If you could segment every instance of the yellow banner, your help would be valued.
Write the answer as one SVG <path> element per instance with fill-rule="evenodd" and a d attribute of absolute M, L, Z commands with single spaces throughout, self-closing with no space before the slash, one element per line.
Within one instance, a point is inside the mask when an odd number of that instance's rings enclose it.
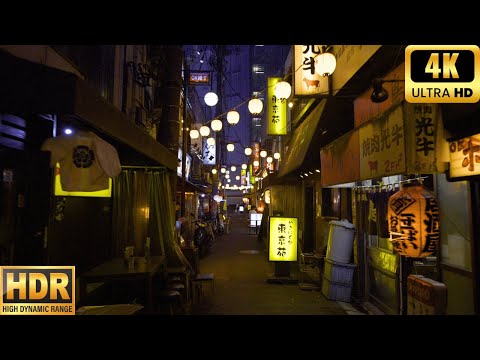
<path fill-rule="evenodd" d="M 297 261 L 297 244 L 298 222 L 298 218 L 288 217 L 269 217 L 269 261 Z"/>
<path fill-rule="evenodd" d="M 267 120 L 268 122 L 267 135 L 287 135 L 287 121 L 286 104 L 286 100 L 281 100 L 276 97 L 274 93 L 274 88 L 276 84 L 282 80 L 282 78 L 271 77 L 273 78 L 268 78 L 267 86 L 268 106 L 268 115 Z"/>

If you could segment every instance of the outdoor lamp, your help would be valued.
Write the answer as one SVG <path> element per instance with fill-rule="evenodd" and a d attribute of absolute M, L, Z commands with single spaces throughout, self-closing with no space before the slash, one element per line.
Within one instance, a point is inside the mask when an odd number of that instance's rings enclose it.
<path fill-rule="evenodd" d="M 268 162 L 266 163 L 270 163 L 269 164 L 273 162 L 273 158 L 269 156 L 270 157 L 267 157 L 266 161 Z"/>
<path fill-rule="evenodd" d="M 204 99 L 205 103 L 209 106 L 214 106 L 217 104 L 218 100 L 218 95 L 213 92 L 209 92 L 205 94 Z"/>
<path fill-rule="evenodd" d="M 373 91 L 371 95 L 371 101 L 375 103 L 379 103 L 383 102 L 388 99 L 389 95 L 388 91 L 383 87 L 383 83 L 388 82 L 403 82 L 404 80 L 397 79 L 387 80 L 380 79 L 376 78 L 377 79 L 373 79 L 372 83 Z"/>
<path fill-rule="evenodd" d="M 257 167 L 259 166 L 259 161 L 257 160 L 256 159 L 253 163 L 254 166 Z"/>
<path fill-rule="evenodd" d="M 222 121 L 218 119 L 214 119 L 213 121 L 212 119 L 211 126 L 212 130 L 216 132 L 220 131 L 222 128 Z"/>
<path fill-rule="evenodd" d="M 289 98 L 291 94 L 291 86 L 288 82 L 284 81 L 279 81 L 274 87 L 274 93 L 277 98 L 281 100 L 285 100 Z"/>
<path fill-rule="evenodd" d="M 227 112 L 227 120 L 229 124 L 234 125 L 238 123 L 240 118 L 240 116 L 238 112 L 234 110 Z"/>
<path fill-rule="evenodd" d="M 198 139 L 199 137 L 199 131 L 195 129 L 193 129 L 190 131 L 190 135 L 191 139 Z"/>
<path fill-rule="evenodd" d="M 200 127 L 200 134 L 202 137 L 206 137 L 210 135 L 210 129 L 209 127 L 204 125 L 205 126 Z"/>
<path fill-rule="evenodd" d="M 331 76 L 334 71 L 336 67 L 336 59 L 334 55 L 329 52 L 326 52 L 324 49 L 324 52 L 323 52 L 317 56 L 315 61 L 316 65 L 315 68 L 317 73 L 322 76 Z"/>
<path fill-rule="evenodd" d="M 245 164 L 242 164 L 241 168 L 245 170 L 246 168 L 247 170 L 247 164 L 243 163 Z"/>
<path fill-rule="evenodd" d="M 254 115 L 257 115 L 261 113 L 263 108 L 263 103 L 260 99 L 256 98 L 254 98 L 249 101 L 248 106 L 249 111 Z"/>
<path fill-rule="evenodd" d="M 236 171 L 236 166 L 231 166 L 231 170 L 232 172 Z"/>
<path fill-rule="evenodd" d="M 280 153 L 279 152 L 275 152 L 273 155 L 274 159 L 278 159 L 276 160 L 280 159 Z"/>
<path fill-rule="evenodd" d="M 215 139 L 213 137 L 209 137 L 207 140 L 207 144 L 210 146 L 211 146 L 215 145 Z"/>
<path fill-rule="evenodd" d="M 227 145 L 227 150 L 230 152 L 234 151 L 234 144 L 230 143 L 228 144 Z"/>
<path fill-rule="evenodd" d="M 267 151 L 263 150 L 260 152 L 260 156 L 263 158 L 265 158 L 267 155 Z"/>
<path fill-rule="evenodd" d="M 244 151 L 245 151 L 245 155 L 250 156 L 252 153 L 252 149 L 250 147 L 246 147 Z"/>

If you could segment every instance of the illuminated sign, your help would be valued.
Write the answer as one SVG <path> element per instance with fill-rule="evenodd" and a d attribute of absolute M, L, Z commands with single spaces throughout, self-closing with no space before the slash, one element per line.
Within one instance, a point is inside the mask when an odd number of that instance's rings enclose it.
<path fill-rule="evenodd" d="M 458 177 L 472 176 L 480 174 L 480 133 L 472 136 L 455 141 L 449 143 L 450 164 L 450 168 L 449 170 L 451 178 Z"/>
<path fill-rule="evenodd" d="M 0 293 L 2 295 L 0 299 L 0 315 L 75 315 L 75 266 L 0 266 Z"/>
<path fill-rule="evenodd" d="M 203 164 L 206 165 L 215 165 L 216 163 L 216 144 L 209 145 L 207 142 L 207 139 L 203 138 Z"/>
<path fill-rule="evenodd" d="M 281 100 L 276 97 L 274 93 L 274 88 L 277 83 L 283 79 L 274 77 L 268 79 L 267 93 L 268 99 L 268 115 L 267 119 L 268 122 L 267 135 L 287 135 L 287 119 L 286 104 L 286 100 Z"/>
<path fill-rule="evenodd" d="M 185 177 L 188 181 L 190 173 L 191 163 L 192 160 L 190 155 L 188 154 L 186 154 L 186 160 Z M 177 174 L 178 176 L 182 177 L 182 150 L 183 149 L 179 148 L 178 153 L 178 159 Z"/>
<path fill-rule="evenodd" d="M 64 191 L 61 185 L 60 165 L 57 162 L 55 170 L 54 193 L 55 196 L 67 196 L 90 197 L 111 197 L 112 187 L 112 180 L 113 179 L 109 178 L 109 185 L 108 189 L 101 190 L 97 191 L 86 192 L 80 191 Z"/>
<path fill-rule="evenodd" d="M 189 79 L 188 81 L 189 85 L 201 85 L 210 84 L 210 78 L 211 80 L 210 74 L 209 72 L 201 71 L 190 71 L 189 74 Z"/>
<path fill-rule="evenodd" d="M 277 217 L 271 216 L 269 219 L 269 261 L 297 261 L 297 245 L 298 223 L 298 218 L 292 217 Z"/>
<path fill-rule="evenodd" d="M 293 67 L 295 70 L 294 75 L 294 85 L 293 90 L 295 96 L 310 95 L 328 94 L 328 81 L 327 77 L 323 77 L 316 72 L 316 57 L 321 53 L 322 45 L 294 45 L 294 56 Z"/>
<path fill-rule="evenodd" d="M 405 99 L 411 103 L 477 103 L 480 99 L 480 48 L 475 45 L 410 45 L 405 48 Z"/>

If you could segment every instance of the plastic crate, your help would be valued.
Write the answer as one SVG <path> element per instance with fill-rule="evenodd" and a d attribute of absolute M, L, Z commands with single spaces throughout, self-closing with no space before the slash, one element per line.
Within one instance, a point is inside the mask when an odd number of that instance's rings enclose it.
<path fill-rule="evenodd" d="M 351 302 L 351 295 L 352 285 L 341 283 L 332 282 L 323 275 L 322 288 L 322 294 L 327 298 L 331 300 L 341 301 L 346 302 Z"/>
<path fill-rule="evenodd" d="M 356 266 L 355 264 L 342 263 L 336 262 L 326 258 L 325 260 L 324 271 L 323 275 L 331 282 L 342 283 L 346 284 L 351 285 L 353 280 L 353 273 Z"/>

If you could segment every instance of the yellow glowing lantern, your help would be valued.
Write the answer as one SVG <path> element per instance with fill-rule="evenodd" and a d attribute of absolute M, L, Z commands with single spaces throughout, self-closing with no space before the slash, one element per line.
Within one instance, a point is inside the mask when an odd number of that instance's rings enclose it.
<path fill-rule="evenodd" d="M 256 115 L 260 114 L 262 112 L 263 108 L 263 103 L 260 99 L 256 98 L 254 98 L 250 100 L 248 104 L 248 108 L 251 114 Z"/>
<path fill-rule="evenodd" d="M 252 149 L 250 147 L 246 147 L 244 151 L 245 153 L 245 155 L 250 156 L 252 153 Z"/>
<path fill-rule="evenodd" d="M 209 127 L 204 125 L 205 126 L 200 127 L 200 134 L 202 137 L 206 137 L 210 135 L 210 129 Z"/>
<path fill-rule="evenodd" d="M 220 131 L 222 128 L 222 121 L 218 119 L 214 119 L 213 121 L 212 119 L 211 126 L 212 130 L 216 132 Z"/>
<path fill-rule="evenodd" d="M 198 139 L 199 137 L 199 131 L 195 129 L 193 129 L 190 131 L 190 135 L 191 139 Z"/>
<path fill-rule="evenodd" d="M 403 188 L 389 198 L 388 203 L 388 225 L 393 249 L 401 255 L 408 257 L 417 258 L 429 256 L 436 251 L 440 238 L 439 208 L 435 196 L 427 189 L 423 186 L 417 183 L 405 184 Z"/>
<path fill-rule="evenodd" d="M 238 123 L 240 118 L 240 116 L 238 112 L 234 110 L 227 112 L 227 120 L 229 124 L 234 125 Z"/>

